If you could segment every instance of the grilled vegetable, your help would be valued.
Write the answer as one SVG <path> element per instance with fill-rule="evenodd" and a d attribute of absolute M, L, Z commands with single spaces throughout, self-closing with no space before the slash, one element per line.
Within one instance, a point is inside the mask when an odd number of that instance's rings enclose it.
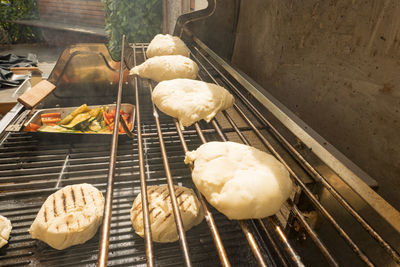
<path fill-rule="evenodd" d="M 111 110 L 108 106 L 91 109 L 85 104 L 76 109 L 64 118 L 61 121 L 61 113 L 57 113 L 57 112 L 41 114 L 41 120 L 42 126 L 36 125 L 32 126 L 28 125 L 25 130 L 28 131 L 53 132 L 63 132 L 86 133 L 111 133 L 113 130 L 116 109 Z M 129 112 L 128 114 L 121 110 L 121 116 L 125 121 L 130 129 L 132 128 L 132 123 Z M 125 132 L 120 123 L 118 133 L 125 133 Z"/>
<path fill-rule="evenodd" d="M 89 128 L 90 130 L 96 132 L 102 129 L 102 127 L 100 123 L 96 120 L 94 120 L 90 123 Z"/>
<path fill-rule="evenodd" d="M 50 125 L 54 125 L 60 121 L 61 119 L 61 114 L 59 113 L 45 113 L 40 115 L 41 117 L 42 124 Z"/>
<path fill-rule="evenodd" d="M 104 111 L 103 113 L 103 117 L 104 121 L 108 126 L 111 122 L 109 119 L 108 113 Z"/>
<path fill-rule="evenodd" d="M 84 113 L 90 111 L 90 108 L 85 104 L 82 105 L 72 112 L 67 116 L 63 119 L 61 120 L 59 124 L 64 125 L 70 123 L 74 118 L 76 116 L 79 114 Z"/>
<path fill-rule="evenodd" d="M 111 133 L 110 129 L 107 127 L 105 127 L 100 130 L 96 132 L 98 133 Z"/>
<path fill-rule="evenodd" d="M 61 121 L 61 118 L 57 117 L 59 118 L 55 117 L 42 117 L 41 119 L 43 124 L 55 124 Z"/>
<path fill-rule="evenodd" d="M 67 129 L 58 125 L 43 125 L 36 131 L 41 132 L 62 132 L 66 133 L 67 132 L 69 133 L 76 132 L 74 133 L 79 132 L 79 131 Z"/>
<path fill-rule="evenodd" d="M 59 118 L 61 117 L 61 113 L 45 113 L 40 115 L 42 119 L 43 118 L 51 117 L 55 118 Z"/>
<path fill-rule="evenodd" d="M 33 132 L 37 131 L 40 127 L 41 126 L 34 123 L 30 123 L 26 128 L 25 130 L 28 131 L 33 131 Z"/>
<path fill-rule="evenodd" d="M 88 126 L 91 120 L 93 120 L 93 119 L 89 113 L 90 112 L 85 113 L 82 113 L 75 116 L 69 124 L 60 126 L 70 129 L 82 129 Z"/>
<path fill-rule="evenodd" d="M 105 110 L 101 107 L 93 109 L 90 112 L 89 110 L 89 114 L 97 120 L 100 120 L 101 118 L 102 112 Z"/>

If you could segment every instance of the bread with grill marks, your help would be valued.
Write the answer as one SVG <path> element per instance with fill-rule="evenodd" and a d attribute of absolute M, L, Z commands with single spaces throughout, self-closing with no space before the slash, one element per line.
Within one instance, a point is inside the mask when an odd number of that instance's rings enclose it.
<path fill-rule="evenodd" d="M 148 198 L 152 237 L 153 241 L 162 243 L 173 242 L 179 239 L 169 192 L 167 184 L 160 186 L 151 186 L 147 187 Z M 204 214 L 202 206 L 193 190 L 185 187 L 175 186 L 175 194 L 177 198 L 181 216 L 185 231 L 187 231 L 194 226 L 199 224 L 204 218 Z M 142 237 L 144 236 L 143 218 L 141 194 L 139 194 L 134 201 L 131 211 L 131 222 L 136 233 Z"/>
<path fill-rule="evenodd" d="M 12 225 L 10 221 L 5 217 L 0 215 L 0 248 L 4 246 L 8 243 L 8 240 L 12 229 Z"/>
<path fill-rule="evenodd" d="M 101 192 L 93 186 L 89 184 L 84 183 L 64 187 L 51 195 L 47 199 L 42 206 L 29 230 L 32 238 L 41 240 L 56 249 L 61 250 L 71 246 L 84 243 L 93 237 L 102 221 L 104 206 L 104 198 Z"/>

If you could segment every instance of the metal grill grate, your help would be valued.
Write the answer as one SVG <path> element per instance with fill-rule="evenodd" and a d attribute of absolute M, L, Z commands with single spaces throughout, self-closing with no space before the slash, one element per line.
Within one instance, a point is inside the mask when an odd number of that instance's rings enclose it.
<path fill-rule="evenodd" d="M 64 251 L 57 251 L 40 242 L 31 239 L 28 230 L 37 213 L 47 196 L 61 187 L 71 184 L 86 182 L 92 184 L 105 193 L 105 183 L 109 158 L 109 143 L 79 143 L 67 144 L 42 141 L 26 133 L 19 133 L 8 136 L 1 149 L 1 202 L 0 213 L 12 221 L 13 229 L 9 245 L 0 252 L 0 266 L 26 265 L 55 266 L 93 265 L 97 262 L 98 244 L 98 235 L 83 245 L 70 248 Z M 109 266 L 144 264 L 146 259 L 143 240 L 134 233 L 131 225 L 129 213 L 133 200 L 140 191 L 137 148 L 136 142 L 127 140 L 119 143 L 113 202 L 113 213 L 109 246 Z M 212 238 L 204 223 L 188 232 L 188 242 L 193 252 L 193 263 L 212 265 L 219 261 L 213 245 Z M 224 239 L 232 257 L 237 259 L 236 264 L 247 265 L 249 252 L 246 248 L 244 240 L 235 224 L 214 211 L 216 222 L 222 230 L 221 235 Z M 145 137 L 147 184 L 152 185 L 166 183 L 160 152 L 159 143 L 151 137 Z M 169 155 L 174 162 L 171 166 L 175 182 L 184 186 L 193 187 L 188 168 L 184 165 L 182 149 L 178 137 L 171 136 L 165 140 Z M 183 264 L 178 244 L 155 244 L 157 263 L 163 266 Z M 34 144 L 38 145 L 34 151 L 30 151 L 25 147 Z M 190 146 L 195 147 L 200 143 L 194 139 Z M 144 131 L 151 132 L 153 127 L 147 126 Z"/>
<path fill-rule="evenodd" d="M 136 90 L 137 129 L 135 139 L 119 139 L 113 189 L 110 237 L 105 245 L 109 248 L 107 265 L 122 266 L 153 264 L 164 266 L 190 265 L 203 266 L 223 265 L 246 266 L 300 266 L 304 263 L 310 264 L 325 261 L 332 266 L 348 263 L 378 265 L 382 262 L 400 263 L 398 252 L 374 230 L 330 182 L 329 178 L 320 174 L 320 162 L 311 162 L 305 154 L 300 142 L 297 146 L 276 128 L 276 123 L 266 115 L 263 109 L 215 60 L 204 48 L 204 44 L 193 38 L 196 43 L 191 46 L 192 58 L 200 65 L 199 79 L 222 85 L 235 95 L 236 103 L 234 109 L 222 112 L 209 124 L 201 122 L 182 131 L 176 120 L 161 113 L 153 106 L 150 95 L 154 84 L 147 80 L 134 78 L 124 90 Z M 297 195 L 286 203 L 279 214 L 262 220 L 230 221 L 206 204 L 210 212 L 202 224 L 185 233 L 181 231 L 181 241 L 170 244 L 156 244 L 138 237 L 132 229 L 129 213 L 133 200 L 144 187 L 144 183 L 148 185 L 167 184 L 169 175 L 174 184 L 194 188 L 188 166 L 183 163 L 184 152 L 195 149 L 203 143 L 212 140 L 230 140 L 249 144 L 272 153 L 287 166 L 298 188 Z M 96 265 L 99 253 L 98 242 L 100 234 L 84 244 L 58 252 L 41 242 L 30 239 L 28 230 L 37 213 L 47 196 L 63 186 L 85 182 L 93 184 L 105 194 L 110 160 L 110 140 L 71 139 L 67 142 L 63 140 L 43 140 L 40 136 L 27 133 L 8 133 L 2 138 L 0 150 L 0 214 L 9 218 L 14 223 L 9 245 L 0 250 L 0 265 L 22 265 L 59 266 Z M 362 243 L 348 226 L 317 193 L 326 191 L 340 205 L 345 208 L 347 216 L 351 218 L 350 226 L 357 229 L 356 233 L 369 236 L 368 242 Z M 134 65 L 144 61 L 146 44 L 137 44 L 132 47 Z M 312 224 L 308 212 L 312 210 L 323 226 L 319 229 Z M 373 249 L 366 248 L 373 243 Z"/>

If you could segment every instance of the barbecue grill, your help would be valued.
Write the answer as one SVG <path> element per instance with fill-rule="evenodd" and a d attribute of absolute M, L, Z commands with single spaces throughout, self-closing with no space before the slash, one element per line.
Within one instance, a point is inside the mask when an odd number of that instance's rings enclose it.
<path fill-rule="evenodd" d="M 234 107 L 217 115 L 210 123 L 199 122 L 182 130 L 176 120 L 158 111 L 150 99 L 155 83 L 149 80 L 124 75 L 132 67 L 145 61 L 146 43 L 127 44 L 123 40 L 121 65 L 112 60 L 103 44 L 84 44 L 72 46 L 63 52 L 49 78 L 56 86 L 56 90 L 43 100 L 37 108 L 59 108 L 77 106 L 82 104 L 97 105 L 116 103 L 118 115 L 121 102 L 135 105 L 136 112 L 135 127 L 132 132 L 122 135 L 96 136 L 43 135 L 22 131 L 30 112 L 18 103 L 2 122 L 0 145 L 0 213 L 11 220 L 13 227 L 9 244 L 0 250 L 0 266 L 70 266 L 89 265 L 130 266 L 135 265 L 186 266 L 319 266 L 326 264 L 333 266 L 395 266 L 400 264 L 400 213 L 373 191 L 374 180 L 324 142 L 318 135 L 245 74 L 233 67 L 201 40 L 193 29 L 217 11 L 215 1 L 209 1 L 208 9 L 180 16 L 175 31 L 187 44 L 191 51 L 191 57 L 200 67 L 198 79 L 225 86 L 236 98 Z M 251 145 L 271 153 L 287 167 L 296 186 L 296 191 L 275 216 L 255 220 L 231 221 L 217 211 L 197 192 L 206 214 L 205 221 L 185 233 L 177 210 L 174 190 L 170 191 L 180 240 L 170 244 L 160 244 L 151 242 L 146 194 L 146 186 L 163 184 L 184 186 L 195 189 L 191 180 L 190 167 L 183 163 L 185 152 L 195 149 L 203 143 L 229 140 Z M 28 230 L 36 215 L 47 196 L 64 186 L 84 182 L 89 183 L 101 190 L 106 198 L 104 221 L 96 236 L 84 244 L 58 251 L 39 241 L 31 239 Z M 133 201 L 141 191 L 146 232 L 144 239 L 135 234 L 131 225 L 129 212 Z"/>

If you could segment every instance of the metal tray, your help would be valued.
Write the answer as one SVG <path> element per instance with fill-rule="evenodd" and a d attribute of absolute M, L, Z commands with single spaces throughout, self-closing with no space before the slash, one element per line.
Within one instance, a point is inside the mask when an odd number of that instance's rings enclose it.
<path fill-rule="evenodd" d="M 57 113 L 61 113 L 61 119 L 62 119 L 79 107 L 67 107 L 63 108 L 59 108 L 39 109 L 35 111 L 32 117 L 27 120 L 24 124 L 24 132 L 26 128 L 31 122 L 36 124 L 41 125 L 41 114 L 59 112 Z M 68 135 L 83 136 L 81 135 L 88 136 L 110 136 L 112 133 L 81 133 L 59 132 L 30 132 L 32 133 L 40 135 L 53 136 L 58 135 L 62 135 L 66 134 Z M 132 119 L 132 125 L 134 125 L 135 115 L 135 106 L 131 104 L 125 103 L 121 103 L 121 111 L 129 113 Z M 105 105 L 92 105 L 87 107 L 93 109 L 99 107 L 108 107 L 111 109 L 115 109 L 117 104 L 107 104 Z M 122 133 L 118 135 L 126 135 L 126 133 Z"/>

